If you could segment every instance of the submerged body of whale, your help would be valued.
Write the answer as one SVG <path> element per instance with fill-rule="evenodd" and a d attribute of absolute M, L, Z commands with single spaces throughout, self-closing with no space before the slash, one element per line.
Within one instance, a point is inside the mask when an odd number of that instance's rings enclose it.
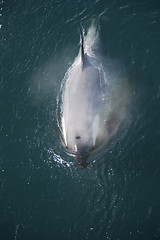
<path fill-rule="evenodd" d="M 73 155 L 76 159 L 80 167 L 85 167 L 87 159 L 91 152 L 101 146 L 105 142 L 107 138 L 111 133 L 111 128 L 107 126 L 107 121 L 104 114 L 105 108 L 103 100 L 105 81 L 104 72 L 101 64 L 96 56 L 93 51 L 84 51 L 83 36 L 81 42 L 81 47 L 80 52 L 78 56 L 72 66 L 69 70 L 67 77 L 63 94 L 62 109 L 62 132 L 65 145 L 69 153 Z"/>

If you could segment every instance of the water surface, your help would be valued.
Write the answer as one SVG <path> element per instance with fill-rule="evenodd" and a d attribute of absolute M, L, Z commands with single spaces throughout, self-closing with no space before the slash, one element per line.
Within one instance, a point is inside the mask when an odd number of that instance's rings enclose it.
<path fill-rule="evenodd" d="M 66 1 L 7 1 L 3 0 L 1 4 L 0 22 L 1 40 L 0 117 L 0 228 L 1 239 L 127 239 L 160 239 L 160 192 L 159 188 L 160 176 L 160 149 L 159 142 L 160 138 L 159 117 L 160 86 L 159 82 L 160 70 L 159 54 L 160 50 L 160 6 L 158 0 L 128 1 Z M 100 35 L 104 58 L 109 59 L 116 65 L 121 66 L 121 71 L 128 76 L 128 81 L 132 88 L 130 112 L 132 117 L 129 126 L 119 133 L 99 155 L 83 170 L 78 169 L 73 163 L 73 159 L 67 155 L 60 141 L 57 123 L 57 100 L 64 75 L 73 62 L 79 51 L 79 29 L 81 22 L 86 30 L 89 26 L 94 17 L 100 16 Z"/>

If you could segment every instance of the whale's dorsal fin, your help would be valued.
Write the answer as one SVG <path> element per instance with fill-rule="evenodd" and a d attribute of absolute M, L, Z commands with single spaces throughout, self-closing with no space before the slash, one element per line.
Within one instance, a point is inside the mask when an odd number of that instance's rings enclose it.
<path fill-rule="evenodd" d="M 82 66 L 82 70 L 84 68 L 86 61 L 86 57 L 84 51 L 84 39 L 83 34 L 82 32 L 81 39 L 81 56 Z"/>

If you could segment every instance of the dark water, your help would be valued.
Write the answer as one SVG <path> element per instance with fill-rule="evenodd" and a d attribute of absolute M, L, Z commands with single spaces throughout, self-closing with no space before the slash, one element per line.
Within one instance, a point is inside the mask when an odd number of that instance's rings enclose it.
<path fill-rule="evenodd" d="M 139 1 L 107 1 L 103 0 L 73 1 L 45 1 L 37 0 L 33 1 L 1 0 L 0 33 L 0 58 L 1 62 L 0 89 L 0 239 L 48 239 L 145 239 L 149 240 L 160 239 L 160 131 L 159 124 L 160 112 L 160 1 L 143 0 Z M 129 126 L 122 131 L 117 137 L 118 141 L 114 139 L 86 169 L 80 170 L 72 163 L 72 159 L 66 154 L 60 143 L 57 122 L 57 98 L 64 75 L 78 53 L 79 47 L 79 27 L 81 22 L 86 30 L 89 27 L 93 18 L 102 15 L 100 19 L 100 35 L 103 48 L 103 55 L 121 64 L 123 70 L 128 76 L 129 83 L 132 87 L 130 110 L 132 116 Z"/>

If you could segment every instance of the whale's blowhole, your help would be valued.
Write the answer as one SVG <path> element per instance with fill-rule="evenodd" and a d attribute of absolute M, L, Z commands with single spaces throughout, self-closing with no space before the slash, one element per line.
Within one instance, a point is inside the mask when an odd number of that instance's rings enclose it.
<path fill-rule="evenodd" d="M 79 139 L 77 140 L 81 139 L 81 136 L 76 136 L 75 139 Z"/>

